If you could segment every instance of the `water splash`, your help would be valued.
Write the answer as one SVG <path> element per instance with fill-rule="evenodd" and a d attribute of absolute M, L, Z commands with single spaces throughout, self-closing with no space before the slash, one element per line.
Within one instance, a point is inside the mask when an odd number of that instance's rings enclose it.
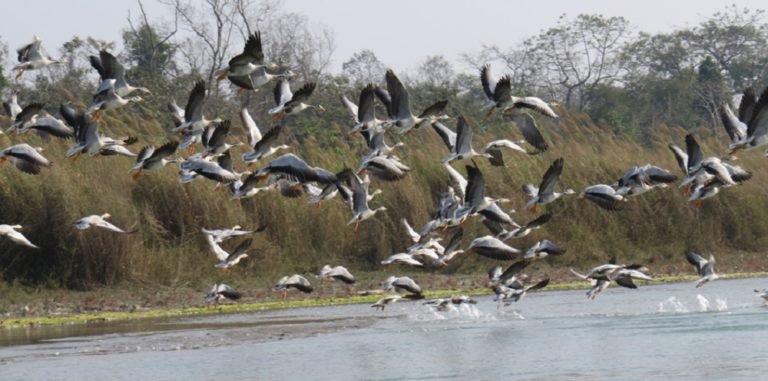
<path fill-rule="evenodd" d="M 684 313 L 689 312 L 689 308 L 681 301 L 675 297 L 673 295 L 667 299 L 663 301 L 658 304 L 658 312 L 665 312 Z"/>
<path fill-rule="evenodd" d="M 413 312 L 408 315 L 409 319 L 417 321 L 442 320 L 460 321 L 464 320 L 471 321 L 494 321 L 497 319 L 491 314 L 485 313 L 479 310 L 475 305 L 466 304 L 454 305 L 450 304 L 443 310 L 439 310 L 431 306 L 424 306 L 424 308 Z"/>
<path fill-rule="evenodd" d="M 714 298 L 714 305 L 704 296 L 698 293 L 697 298 L 699 303 L 700 311 L 704 312 L 713 311 L 726 311 L 728 308 L 726 299 L 718 298 Z"/>
<path fill-rule="evenodd" d="M 516 310 L 512 309 L 508 310 L 503 309 L 498 313 L 501 315 L 506 317 L 504 318 L 510 318 L 518 320 L 525 320 L 525 317 Z"/>

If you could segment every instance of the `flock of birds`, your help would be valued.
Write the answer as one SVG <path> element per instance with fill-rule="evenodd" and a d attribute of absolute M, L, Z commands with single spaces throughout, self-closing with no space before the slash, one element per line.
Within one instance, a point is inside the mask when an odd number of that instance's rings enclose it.
<path fill-rule="evenodd" d="M 534 281 L 522 271 L 544 257 L 565 255 L 566 250 L 546 238 L 521 251 L 507 242 L 531 235 L 554 217 L 551 213 L 538 214 L 542 208 L 575 191 L 557 187 L 566 162 L 560 157 L 549 166 L 537 186 L 528 183 L 522 187 L 529 200 L 525 206 L 537 216 L 521 226 L 501 206 L 510 200 L 487 195 L 484 176 L 475 160 L 488 159 L 491 166 L 505 166 L 504 154 L 535 155 L 550 148 L 533 115 L 557 120 L 556 105 L 532 96 L 518 97 L 513 94 L 510 76 L 495 80 L 489 64 L 481 68 L 480 79 L 487 102 L 482 107 L 488 118 L 496 111 L 517 126 L 523 140 L 499 139 L 478 148 L 473 146 L 473 126 L 462 116 L 451 117 L 444 113 L 448 102 L 442 99 L 414 113 L 407 89 L 392 70 L 386 70 L 383 87 L 372 83 L 363 88 L 356 103 L 342 94 L 341 101 L 353 120 L 349 135 L 361 135 L 368 150 L 357 169 L 346 168 L 337 173 L 310 165 L 294 153 L 285 153 L 265 163 L 266 159 L 291 148 L 279 142 L 286 118 L 309 109 L 323 113 L 324 107 L 309 101 L 317 86 L 312 82 L 305 83 L 294 93 L 290 90 L 293 73 L 265 60 L 258 31 L 248 38 L 242 53 L 232 58 L 227 66 L 216 73 L 219 80 L 228 80 L 241 91 L 252 91 L 274 80 L 274 107 L 268 111 L 278 125 L 262 133 L 246 106 L 238 113 L 247 136 L 247 143 L 229 141 L 232 121 L 220 118 L 206 119 L 204 112 L 207 89 L 203 81 L 196 82 L 183 109 L 173 100 L 167 105 L 175 126 L 171 132 L 180 135 L 159 146 L 146 146 L 136 154 L 128 148 L 138 141 L 133 137 L 110 137 L 103 134 L 99 125 L 102 114 L 144 99 L 135 94 L 152 94 L 147 88 L 133 86 L 126 81 L 124 67 L 107 50 L 89 58 L 101 81 L 89 107 L 81 110 L 70 104 L 59 105 L 60 119 L 50 114 L 43 103 L 19 104 L 15 91 L 3 104 L 12 124 L 4 133 L 22 136 L 33 130 L 42 136 L 72 139 L 76 142 L 65 154 L 74 160 L 81 156 L 128 156 L 137 160 L 131 171 L 134 179 L 170 164 L 178 165 L 181 184 L 204 178 L 231 189 L 232 199 L 250 198 L 262 192 L 276 192 L 286 197 L 309 197 L 308 204 L 320 204 L 338 196 L 351 212 L 349 223 L 356 232 L 361 224 L 387 208 L 369 206 L 381 190 L 369 191 L 373 181 L 393 182 L 405 178 L 411 170 L 394 152 L 403 142 L 392 145 L 386 142 L 392 133 L 402 137 L 431 127 L 444 142 L 448 152 L 441 162 L 453 185 L 439 195 L 433 218 L 416 231 L 406 219 L 401 220 L 407 236 L 406 249 L 385 259 L 381 264 L 441 268 L 466 251 L 498 261 L 516 261 L 508 267 L 494 266 L 488 272 L 489 285 L 500 305 L 519 301 L 530 291 L 547 287 L 549 277 Z M 724 190 L 748 180 L 752 173 L 715 156 L 705 157 L 693 134 L 685 137 L 685 149 L 670 144 L 684 177 L 680 187 L 694 206 Z M 608 211 L 620 210 L 628 199 L 675 182 L 679 178 L 663 168 L 649 164 L 630 168 L 614 183 L 587 186 L 578 196 Z M 731 154 L 768 144 L 768 90 L 757 97 L 750 88 L 742 95 L 737 115 L 724 103 L 721 109 L 722 121 L 731 139 Z M 246 258 L 253 238 L 242 238 L 265 229 L 234 228 L 201 230 L 217 262 L 214 267 L 227 270 Z M 592 283 L 588 297 L 593 299 L 613 282 L 622 287 L 636 288 L 635 280 L 653 280 L 645 266 L 638 264 L 622 265 L 613 259 L 584 273 L 570 269 L 578 277 Z M 38 174 L 53 163 L 41 154 L 42 150 L 22 142 L 0 150 L 0 162 L 8 161 L 25 173 Z M 402 298 L 421 299 L 424 292 L 417 282 L 408 277 L 390 276 L 377 291 L 385 295 L 371 307 L 381 308 Z M 39 37 L 18 50 L 17 80 L 27 71 L 63 63 L 44 54 Z M 691 251 L 685 255 L 700 276 L 696 288 L 718 277 L 714 270 L 715 260 Z M 309 280 L 299 273 L 282 277 L 273 288 L 284 296 L 292 289 L 307 293 L 315 290 Z M 75 222 L 76 229 L 98 227 L 122 234 L 131 233 L 106 221 L 110 214 L 90 215 Z M 353 285 L 356 279 L 345 267 L 325 265 L 316 277 Z M 464 223 L 479 217 L 491 233 L 463 245 Z M 241 294 L 222 282 L 211 287 L 205 302 L 239 299 Z M 18 244 L 37 249 L 20 231 L 21 225 L 0 225 L 0 234 Z M 245 144 L 250 148 L 240 159 L 249 166 L 264 162 L 258 170 L 237 172 L 230 148 Z M 476 302 L 465 295 L 426 302 L 440 310 L 456 304 Z M 455 162 L 467 161 L 465 177 L 453 166 Z M 233 250 L 224 250 L 225 241 L 240 240 Z M 456 119 L 456 130 L 444 125 L 444 121 Z M 383 108 L 384 116 L 376 115 Z"/>

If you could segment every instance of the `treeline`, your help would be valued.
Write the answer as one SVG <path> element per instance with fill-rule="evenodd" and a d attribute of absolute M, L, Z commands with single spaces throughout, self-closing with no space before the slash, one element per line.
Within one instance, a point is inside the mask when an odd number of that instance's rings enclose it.
<path fill-rule="evenodd" d="M 438 193 L 444 191 L 449 180 L 438 161 L 447 154 L 436 134 L 428 128 L 410 135 L 392 137 L 406 143 L 399 155 L 413 171 L 400 183 L 373 183 L 385 192 L 371 204 L 387 206 L 387 212 L 363 223 L 358 234 L 346 226 L 350 210 L 336 199 L 316 209 L 305 205 L 304 199 L 287 199 L 271 193 L 232 203 L 226 191 L 215 191 L 208 181 L 181 185 L 173 167 L 150 173 L 134 182 L 127 173 L 134 162 L 120 157 L 63 159 L 70 142 L 41 142 L 38 137 L 0 136 L 1 148 L 23 140 L 42 147 L 55 164 L 39 176 L 28 176 L 10 168 L 0 168 L 0 223 L 24 224 L 24 234 L 42 248 L 32 252 L 0 239 L 0 269 L 3 280 L 62 287 L 83 288 L 129 280 L 173 285 L 207 283 L 219 276 L 199 228 L 268 225 L 266 232 L 256 238 L 251 257 L 233 271 L 233 276 L 271 279 L 280 273 L 313 271 L 327 263 L 341 263 L 357 271 L 378 271 L 380 259 L 406 248 L 405 234 L 398 220 L 406 218 L 418 227 L 429 219 Z M 562 185 L 579 190 L 589 184 L 614 182 L 629 166 L 653 163 L 678 173 L 667 143 L 681 143 L 686 131 L 694 131 L 708 154 L 721 154 L 725 148 L 713 109 L 743 86 L 764 84 L 767 34 L 762 12 L 730 7 L 692 28 L 661 35 L 635 34 L 626 19 L 589 15 L 561 19 L 558 25 L 508 50 L 491 47 L 465 56 L 473 64 L 493 63 L 496 75 L 511 74 L 518 92 L 561 102 L 559 121 L 538 120 L 552 148 L 541 156 L 511 158 L 506 169 L 480 163 L 492 195 L 511 198 L 518 222 L 529 220 L 520 188 L 524 182 L 538 182 L 546 167 L 558 156 L 566 159 Z M 262 28 L 268 58 L 299 73 L 297 81 L 312 80 L 320 83 L 312 99 L 327 109 L 324 114 L 304 113 L 287 120 L 284 142 L 310 163 L 334 171 L 358 164 L 365 147 L 359 138 L 347 136 L 351 121 L 337 98 L 343 93 L 354 99 L 366 82 L 382 82 L 384 67 L 371 51 L 361 51 L 344 64 L 343 74 L 326 73 L 334 39 L 329 29 L 312 29 L 303 16 L 282 12 L 276 2 L 252 3 L 234 0 L 217 2 L 208 11 L 225 16 L 223 24 L 210 23 L 204 11 L 191 9 L 181 1 L 167 3 L 173 23 L 153 23 L 145 15 L 125 27 L 121 60 L 127 64 L 129 81 L 149 88 L 154 93 L 142 102 L 105 114 L 100 127 L 111 135 L 138 135 L 141 144 L 159 144 L 173 137 L 165 104 L 172 99 L 183 105 L 195 79 L 207 79 L 211 91 L 205 115 L 233 119 L 233 140 L 245 140 L 236 111 L 246 104 L 261 128 L 270 128 L 271 87 L 243 95 L 214 79 L 212 73 L 241 48 L 242 36 Z M 762 169 L 763 156 L 745 154 L 740 164 L 756 174 L 750 182 L 705 203 L 701 209 L 690 208 L 675 189 L 658 190 L 638 198 L 620 213 L 610 213 L 568 198 L 551 206 L 556 217 L 540 232 L 512 245 L 523 248 L 544 237 L 569 249 L 568 255 L 543 264 L 558 272 L 569 266 L 586 267 L 613 255 L 650 264 L 657 273 L 683 270 L 682 250 L 693 245 L 717 253 L 719 262 L 731 270 L 763 269 L 757 257 L 768 242 L 768 198 L 764 197 L 768 176 Z M 407 83 L 416 110 L 438 99 L 448 99 L 450 115 L 464 114 L 475 127 L 476 145 L 501 137 L 520 137 L 514 128 L 500 119 L 484 117 L 480 110 L 482 96 L 477 73 L 458 73 L 444 57 L 429 57 Z M 62 101 L 86 108 L 97 83 L 86 57 L 114 44 L 89 38 L 74 38 L 58 51 L 69 60 L 68 66 L 47 70 L 18 85 L 4 77 L 2 91 L 17 90 L 21 104 L 40 101 L 54 114 Z M 103 230 L 76 231 L 71 223 L 86 214 L 109 212 L 119 226 L 140 229 L 136 234 L 119 236 Z M 467 254 L 440 272 L 474 272 L 489 266 L 489 262 Z M 480 223 L 467 224 L 466 238 L 486 234 Z M 588 34 L 604 45 L 574 42 Z M 181 37 L 177 30 L 197 28 L 193 37 Z M 564 79 L 581 78 L 576 84 Z M 605 55 L 596 58 L 594 48 Z"/>

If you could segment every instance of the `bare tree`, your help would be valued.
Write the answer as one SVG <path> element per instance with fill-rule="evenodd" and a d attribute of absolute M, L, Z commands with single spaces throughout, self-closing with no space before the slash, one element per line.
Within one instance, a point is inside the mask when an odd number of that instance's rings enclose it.
<path fill-rule="evenodd" d="M 236 27 L 232 20 L 236 19 L 237 9 L 236 0 L 203 0 L 201 10 L 187 1 L 179 0 L 158 0 L 163 4 L 172 8 L 176 18 L 180 21 L 183 27 L 193 34 L 202 45 L 202 48 L 194 48 L 194 41 L 190 38 L 181 45 L 182 53 L 190 67 L 198 67 L 204 75 L 209 85 L 214 81 L 214 72 L 228 61 L 228 56 L 232 35 Z"/>
<path fill-rule="evenodd" d="M 528 52 L 529 64 L 533 66 L 531 70 L 540 80 L 544 90 L 550 97 L 561 100 L 565 104 L 581 109 L 585 108 L 590 102 L 590 91 L 599 85 L 609 84 L 620 79 L 625 63 L 621 55 L 622 48 L 632 33 L 628 21 L 620 16 L 607 18 L 600 15 L 589 15 L 581 14 L 572 21 L 562 15 L 557 25 L 526 41 L 523 45 Z"/>
<path fill-rule="evenodd" d="M 320 25 L 314 27 L 310 26 L 308 19 L 304 16 L 296 13 L 282 13 L 264 22 L 262 28 L 270 33 L 262 36 L 266 55 L 272 61 L 282 66 L 289 67 L 306 80 L 315 79 L 325 72 L 331 60 L 335 47 L 333 32 L 327 27 Z"/>

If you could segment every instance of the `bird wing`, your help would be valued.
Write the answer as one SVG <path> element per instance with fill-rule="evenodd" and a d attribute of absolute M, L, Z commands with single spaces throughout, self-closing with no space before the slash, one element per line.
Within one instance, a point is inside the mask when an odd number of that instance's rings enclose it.
<path fill-rule="evenodd" d="M 353 198 L 352 206 L 352 210 L 356 213 L 360 213 L 364 211 L 369 209 L 368 204 L 368 189 L 367 185 L 362 182 L 358 176 L 353 176 L 351 180 L 352 200 Z"/>
<path fill-rule="evenodd" d="M 744 139 L 747 133 L 747 128 L 746 124 L 740 121 L 727 104 L 725 103 L 720 106 L 719 111 L 720 116 L 723 126 L 731 141 L 735 143 Z"/>
<path fill-rule="evenodd" d="M 500 167 L 506 167 L 505 163 L 503 153 L 500 148 L 488 148 L 483 151 L 491 157 L 487 158 L 489 159 L 489 163 L 493 166 Z"/>
<path fill-rule="evenodd" d="M 523 228 L 532 229 L 538 228 L 546 223 L 552 218 L 552 214 L 550 213 L 546 213 L 527 223 Z"/>
<path fill-rule="evenodd" d="M 95 221 L 93 225 L 107 229 L 113 231 L 121 233 L 128 233 L 128 232 L 102 219 L 103 220 Z"/>
<path fill-rule="evenodd" d="M 449 173 L 449 175 L 456 188 L 461 195 L 462 199 L 466 196 L 466 192 L 468 184 L 467 179 L 463 176 L 454 168 L 449 164 L 445 162 L 444 167 Z"/>
<path fill-rule="evenodd" d="M 237 300 L 241 298 L 242 294 L 229 286 L 225 284 L 220 284 L 218 288 L 217 293 L 229 299 L 233 300 Z"/>
<path fill-rule="evenodd" d="M 454 148 L 454 153 L 458 155 L 468 155 L 472 150 L 472 146 L 473 130 L 469 124 L 466 121 L 464 117 L 460 115 L 457 122 L 457 127 L 456 144 Z"/>
<path fill-rule="evenodd" d="M 359 109 L 358 105 L 354 104 L 345 94 L 341 94 L 340 99 L 343 105 L 351 117 L 357 122 L 359 119 L 358 117 Z M 362 98 L 362 94 L 361 92 L 361 96 Z"/>
<path fill-rule="evenodd" d="M 376 86 L 374 89 L 374 93 L 378 99 L 382 102 L 387 112 L 387 116 L 391 119 L 395 117 L 396 112 L 393 107 L 392 99 L 388 91 L 380 87 Z"/>
<path fill-rule="evenodd" d="M 457 134 L 451 130 L 447 126 L 437 121 L 430 124 L 440 137 L 446 146 L 450 150 L 448 151 L 453 151 L 455 146 L 456 146 Z"/>
<path fill-rule="evenodd" d="M 447 254 L 456 250 L 459 246 L 463 237 L 464 231 L 462 227 L 459 227 L 453 235 L 447 246 L 445 246 L 445 248 L 443 252 Z"/>
<path fill-rule="evenodd" d="M 104 66 L 102 64 L 101 60 L 98 56 L 90 55 L 89 58 L 89 62 L 92 67 L 98 72 L 102 81 L 109 78 Z"/>
<path fill-rule="evenodd" d="M 768 133 L 768 87 L 761 93 L 755 106 L 751 117 L 748 123 L 747 136 L 754 137 L 762 136 Z"/>
<path fill-rule="evenodd" d="M 753 88 L 749 86 L 744 92 L 741 99 L 738 110 L 738 118 L 741 122 L 748 123 L 752 117 L 754 113 L 755 104 L 757 103 L 756 95 Z"/>
<path fill-rule="evenodd" d="M 33 52 L 34 49 L 35 51 L 35 42 L 28 44 L 21 47 L 21 48 L 17 49 L 17 58 L 20 63 L 24 63 L 29 61 Z M 39 53 L 37 53 L 37 56 L 39 56 Z"/>
<path fill-rule="evenodd" d="M 561 255 L 565 254 L 567 250 L 558 246 L 549 240 L 545 239 L 540 243 L 538 252 L 545 252 L 550 255 Z"/>
<path fill-rule="evenodd" d="M 15 230 L 11 229 L 9 231 L 5 233 L 6 236 L 14 242 L 21 245 L 27 246 L 33 248 L 39 249 L 39 247 L 33 244 L 21 233 Z"/>
<path fill-rule="evenodd" d="M 156 148 L 153 146 L 146 146 L 142 148 L 137 157 L 136 162 L 138 164 L 142 163 L 152 156 Z"/>
<path fill-rule="evenodd" d="M 726 169 L 731 179 L 735 182 L 740 183 L 750 179 L 752 177 L 752 173 L 741 168 L 742 167 L 732 165 L 722 161 L 722 164 Z"/>
<path fill-rule="evenodd" d="M 558 181 L 562 172 L 564 162 L 563 158 L 557 158 L 552 164 L 545 173 L 540 184 L 538 194 L 541 195 L 551 194 L 554 192 L 554 188 Z"/>
<path fill-rule="evenodd" d="M 647 166 L 643 168 L 643 174 L 649 179 L 653 182 L 658 183 L 669 183 L 673 182 L 677 180 L 677 176 L 673 175 L 668 171 L 662 168 L 655 166 Z"/>
<path fill-rule="evenodd" d="M 226 138 L 229 134 L 231 126 L 231 121 L 227 119 L 219 123 L 214 124 L 211 132 L 207 139 L 203 141 L 204 146 L 210 149 L 220 146 L 224 144 Z M 205 137 L 205 133 L 202 135 Z"/>
<path fill-rule="evenodd" d="M 279 136 L 282 130 L 282 125 L 277 125 L 265 133 L 261 138 L 253 147 L 254 151 L 259 152 L 268 150 L 275 142 Z"/>
<path fill-rule="evenodd" d="M 689 133 L 685 137 L 687 157 L 688 157 L 687 168 L 687 172 L 690 173 L 691 169 L 698 167 L 704 159 L 704 156 L 700 146 L 693 135 Z"/>
<path fill-rule="evenodd" d="M 371 121 L 375 120 L 375 113 L 374 100 L 375 96 L 374 92 L 374 85 L 369 84 L 362 90 L 359 97 L 357 113 L 356 112 L 357 121 L 362 122 Z"/>
<path fill-rule="evenodd" d="M 614 211 L 621 210 L 624 205 L 621 199 L 616 197 L 616 191 L 611 187 L 604 184 L 599 184 L 590 186 L 581 193 L 588 200 L 594 203 L 605 210 Z"/>
<path fill-rule="evenodd" d="M 492 73 L 490 64 L 486 64 L 481 68 L 480 73 L 480 78 L 483 90 L 487 98 L 493 100 L 494 98 L 494 90 L 497 84 L 497 80 Z"/>
<path fill-rule="evenodd" d="M 206 93 L 205 82 L 201 80 L 197 82 L 191 92 L 186 105 L 184 115 L 185 121 L 188 122 L 194 121 L 202 119 L 202 109 Z"/>
<path fill-rule="evenodd" d="M 515 104 L 516 107 L 531 109 L 543 115 L 553 118 L 558 118 L 558 116 L 550 106 L 540 98 L 528 96 L 519 99 Z"/>
<path fill-rule="evenodd" d="M 475 208 L 484 202 L 485 196 L 485 181 L 482 172 L 475 166 L 471 166 L 467 165 L 466 167 L 468 174 L 468 180 L 464 199 L 465 203 L 474 208 Z"/>
<path fill-rule="evenodd" d="M 419 118 L 426 118 L 431 116 L 435 116 L 444 110 L 448 103 L 448 100 L 440 100 L 429 106 L 419 115 Z"/>
<path fill-rule="evenodd" d="M 24 107 L 20 113 L 16 117 L 15 122 L 21 122 L 30 120 L 34 115 L 36 115 L 42 111 L 44 107 L 44 103 L 31 103 Z"/>
<path fill-rule="evenodd" d="M 402 225 L 405 227 L 406 231 L 412 242 L 416 243 L 420 241 L 421 237 L 412 227 L 409 223 L 406 218 L 402 218 L 401 221 Z"/>
<path fill-rule="evenodd" d="M 547 151 L 549 147 L 543 136 L 537 126 L 533 117 L 528 113 L 520 113 L 512 116 L 512 120 L 516 125 L 526 141 L 538 151 L 536 153 Z"/>
<path fill-rule="evenodd" d="M 526 260 L 521 260 L 515 262 L 506 269 L 499 277 L 500 283 L 504 284 L 504 283 L 518 274 L 524 269 L 530 265 L 534 261 Z"/>
<path fill-rule="evenodd" d="M 705 258 L 698 254 L 692 251 L 688 251 L 686 254 L 686 258 L 691 265 L 695 266 L 698 273 L 702 275 L 702 270 L 708 262 Z"/>
<path fill-rule="evenodd" d="M 232 253 L 233 256 L 238 256 L 244 253 L 249 249 L 251 245 L 253 240 L 252 238 L 248 238 L 240 243 L 234 250 Z"/>
<path fill-rule="evenodd" d="M 273 94 L 274 100 L 277 106 L 284 105 L 288 103 L 292 99 L 293 95 L 291 91 L 289 81 L 286 79 L 279 79 L 276 84 L 273 90 Z"/>
<path fill-rule="evenodd" d="M 571 268 L 569 268 L 570 272 L 572 273 L 581 279 L 586 280 L 588 279 L 587 275 L 580 273 Z"/>
<path fill-rule="evenodd" d="M 2 151 L 3 154 L 18 159 L 17 162 L 22 161 L 29 162 L 39 166 L 49 166 L 53 164 L 34 148 L 25 143 L 21 143 L 10 147 Z"/>
<path fill-rule="evenodd" d="M 476 254 L 493 259 L 502 260 L 512 260 L 520 254 L 520 250 L 512 247 L 493 237 L 486 236 L 477 239 L 473 242 L 480 240 L 481 244 L 479 245 L 470 245 Z"/>
<path fill-rule="evenodd" d="M 262 65 L 264 61 L 264 55 L 262 49 L 262 44 L 260 36 L 260 32 L 257 31 L 250 35 L 241 54 L 234 57 L 228 62 L 229 66 L 243 65 L 251 62 L 258 65 Z"/>
<path fill-rule="evenodd" d="M 240 112 L 240 118 L 247 135 L 248 143 L 252 148 L 262 139 L 262 135 L 260 130 L 251 116 L 247 109 L 248 108 L 243 107 Z"/>
<path fill-rule="evenodd" d="M 620 276 L 613 279 L 619 286 L 634 289 L 638 288 L 637 287 L 634 283 L 631 277 L 625 276 Z"/>
<path fill-rule="evenodd" d="M 220 261 L 225 261 L 230 255 L 219 246 L 215 241 L 214 237 L 206 233 L 205 236 L 211 251 L 216 257 Z"/>
<path fill-rule="evenodd" d="M 686 152 L 676 145 L 672 144 L 669 144 L 668 147 L 674 155 L 678 165 L 682 172 L 687 176 L 688 174 L 688 156 Z"/>
<path fill-rule="evenodd" d="M 30 126 L 29 128 L 38 130 L 52 135 L 59 138 L 70 138 L 74 136 L 74 130 L 63 123 L 59 120 L 53 117 L 49 116 L 45 116 L 43 117 L 38 117 L 34 125 Z"/>
<path fill-rule="evenodd" d="M 294 93 L 290 99 L 291 103 L 301 103 L 307 100 L 312 94 L 316 87 L 315 81 L 306 83 Z"/>
<path fill-rule="evenodd" d="M 40 174 L 41 170 L 41 166 L 37 163 L 19 159 L 14 157 L 12 160 L 14 166 L 18 169 L 28 174 L 36 175 Z"/>
<path fill-rule="evenodd" d="M 541 289 L 545 288 L 549 283 L 550 281 L 549 277 L 544 279 L 532 285 L 525 288 L 525 291 L 529 291 Z"/>
<path fill-rule="evenodd" d="M 539 188 L 535 187 L 532 183 L 527 183 L 522 186 L 522 190 L 527 196 L 532 197 L 536 197 L 539 193 Z"/>
<path fill-rule="evenodd" d="M 172 140 L 167 142 L 158 148 L 153 151 L 149 157 L 155 160 L 159 160 L 159 159 L 167 157 L 175 153 L 179 145 L 179 142 L 175 140 Z"/>
<path fill-rule="evenodd" d="M 391 98 L 391 114 L 399 119 L 406 119 L 411 117 L 411 114 L 409 102 L 409 95 L 402 83 L 392 70 L 387 70 L 385 76 L 387 86 L 387 90 Z"/>
<path fill-rule="evenodd" d="M 483 219 L 482 222 L 487 229 L 495 236 L 499 236 L 501 234 L 505 233 L 506 231 L 501 225 L 499 222 L 488 219 Z"/>
<path fill-rule="evenodd" d="M 497 104 L 501 101 L 506 100 L 511 98 L 511 79 L 508 75 L 501 78 L 497 83 L 494 89 L 493 99 Z"/>
<path fill-rule="evenodd" d="M 119 63 L 115 56 L 104 50 L 101 50 L 99 53 L 100 60 L 104 71 L 105 76 L 102 77 L 102 79 L 115 79 L 119 81 L 124 81 L 124 70 L 123 66 Z"/>

